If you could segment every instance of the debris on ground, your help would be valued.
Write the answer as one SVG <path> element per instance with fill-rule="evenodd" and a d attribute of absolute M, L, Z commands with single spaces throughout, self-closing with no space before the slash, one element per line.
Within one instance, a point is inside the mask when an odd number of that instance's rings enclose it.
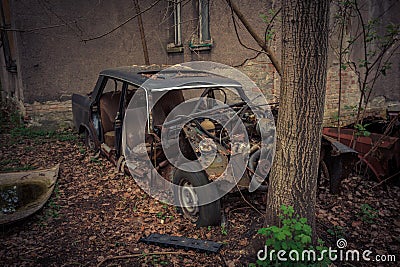
<path fill-rule="evenodd" d="M 259 247 L 255 247 L 252 241 L 258 237 L 257 230 L 262 227 L 264 219 L 258 212 L 264 212 L 265 206 L 263 199 L 265 192 L 249 194 L 231 194 L 228 201 L 223 201 L 223 206 L 225 222 L 223 226 L 197 228 L 177 212 L 174 207 L 163 204 L 151 198 L 138 187 L 132 178 L 117 171 L 111 163 L 101 157 L 96 157 L 86 150 L 78 136 L 70 131 L 48 134 L 34 135 L 30 133 L 0 133 L 0 171 L 42 168 L 60 163 L 60 170 L 57 188 L 44 208 L 34 215 L 14 225 L 0 227 L 0 263 L 5 266 L 105 266 L 246 266 L 251 262 L 256 262 L 256 257 Z M 347 239 L 349 249 L 371 250 L 375 253 L 394 254 L 399 259 L 400 243 L 400 189 L 357 176 L 351 176 L 342 182 L 342 189 L 338 195 L 331 194 L 327 182 L 321 181 L 317 198 L 317 229 L 319 237 L 326 241 L 325 245 L 335 247 L 338 239 L 343 238 Z M 158 233 L 164 235 L 183 236 L 196 239 L 210 240 L 224 244 L 218 253 L 206 255 L 202 252 L 184 251 L 137 242 L 152 233 Z M 369 266 L 361 262 L 350 262 L 354 266 Z M 246 201 L 254 206 L 249 206 Z"/>

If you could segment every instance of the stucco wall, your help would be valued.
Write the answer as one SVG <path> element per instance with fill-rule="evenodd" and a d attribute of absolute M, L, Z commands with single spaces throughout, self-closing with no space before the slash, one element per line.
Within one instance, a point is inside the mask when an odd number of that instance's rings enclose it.
<path fill-rule="evenodd" d="M 105 1 L 93 0 L 78 1 L 48 0 L 10 0 L 11 26 L 15 30 L 14 41 L 16 41 L 19 84 L 21 84 L 24 100 L 28 108 L 35 102 L 44 104 L 48 101 L 68 101 L 72 93 L 86 93 L 91 91 L 96 82 L 98 73 L 105 68 L 126 65 L 144 65 L 144 59 L 137 19 L 133 19 L 112 33 L 92 41 L 82 41 L 107 32 L 135 14 L 134 1 L 122 0 Z M 261 89 L 272 94 L 279 95 L 279 77 L 274 71 L 266 56 L 262 55 L 245 63 L 248 58 L 254 57 L 257 53 L 241 46 L 235 34 L 230 10 L 225 0 L 210 0 L 210 30 L 213 43 L 212 49 L 207 51 L 190 51 L 189 43 L 198 33 L 197 0 L 182 1 L 182 36 L 184 51 L 179 53 L 167 53 L 167 45 L 173 38 L 171 29 L 173 24 L 166 0 L 161 0 L 154 7 L 142 14 L 143 21 L 149 55 L 150 63 L 171 65 L 185 61 L 200 60 L 209 60 L 239 67 L 255 81 Z M 395 54 L 389 75 L 380 80 L 373 96 L 378 107 L 384 108 L 387 103 L 399 101 L 400 93 L 398 86 L 400 82 L 400 55 Z M 276 0 L 269 3 L 259 0 L 248 1 L 235 1 L 260 36 L 264 35 L 265 23 L 259 14 L 266 14 Z M 328 76 L 325 120 L 329 121 L 336 116 L 338 97 L 337 60 L 331 50 Z M 359 98 L 359 93 L 353 72 L 348 70 L 343 81 L 343 100 L 342 107 L 356 105 Z M 246 45 L 255 49 L 259 48 L 240 22 L 238 22 L 239 35 Z M 367 11 L 372 15 L 376 15 L 393 2 L 388 0 L 369 6 Z M 399 4 L 389 11 L 385 22 L 398 22 Z M 279 23 L 276 27 L 277 32 L 272 43 L 273 49 L 279 57 L 280 35 L 279 37 Z M 154 0 L 140 0 L 139 4 L 142 11 L 157 1 Z M 343 113 L 350 112 L 344 109 Z"/>
<path fill-rule="evenodd" d="M 24 89 L 24 101 L 28 103 L 67 99 L 73 93 L 86 93 L 92 89 L 99 73 L 102 69 L 117 66 L 137 64 L 144 64 L 144 59 L 142 46 L 136 18 L 114 32 L 100 39 L 84 42 L 83 40 L 105 33 L 135 14 L 133 1 L 119 0 L 109 1 L 87 0 L 83 1 L 43 0 L 25 0 L 23 1 L 12 1 L 13 28 L 25 30 L 17 33 L 17 41 L 20 57 L 19 68 Z M 210 1 L 210 29 L 214 45 L 211 51 L 197 52 L 191 52 L 188 46 L 193 34 L 197 34 L 196 1 L 186 1 L 182 8 L 182 33 L 185 50 L 181 53 L 167 53 L 166 49 L 172 24 L 167 9 L 167 1 L 161 1 L 151 9 L 143 14 L 143 20 L 150 60 L 151 64 L 175 64 L 183 61 L 200 60 L 209 60 L 232 65 L 241 64 L 246 58 L 256 54 L 241 47 L 234 33 L 229 9 L 225 1 Z M 264 24 L 258 15 L 262 12 L 267 12 L 268 6 L 257 0 L 250 5 L 242 1 L 241 5 L 245 13 L 261 35 Z M 244 41 L 249 45 L 257 47 L 247 33 L 241 30 Z M 139 3 L 142 10 L 150 6 L 154 1 L 145 0 Z"/>

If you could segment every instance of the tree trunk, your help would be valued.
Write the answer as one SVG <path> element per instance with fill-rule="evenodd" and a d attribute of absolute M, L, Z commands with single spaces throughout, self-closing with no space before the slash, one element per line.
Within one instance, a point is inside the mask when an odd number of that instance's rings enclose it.
<path fill-rule="evenodd" d="M 329 0 L 312 1 L 306 0 L 282 0 L 282 75 L 280 95 L 280 106 L 277 125 L 277 144 L 274 164 L 271 171 L 267 201 L 266 221 L 267 225 L 279 225 L 279 215 L 281 205 L 290 205 L 294 207 L 295 213 L 303 217 L 307 218 L 315 234 L 315 210 L 318 166 L 321 142 L 321 134 L 323 118 L 326 83 L 328 40 L 329 6 Z"/>

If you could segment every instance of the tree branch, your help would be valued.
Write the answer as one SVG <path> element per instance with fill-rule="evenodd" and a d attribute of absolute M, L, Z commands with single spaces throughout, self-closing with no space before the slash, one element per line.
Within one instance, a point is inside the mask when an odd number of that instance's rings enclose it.
<path fill-rule="evenodd" d="M 267 41 L 267 35 L 270 30 L 272 30 L 272 29 L 273 22 L 277 16 L 281 11 L 282 8 L 279 8 L 277 12 L 273 15 L 269 22 L 269 23 L 266 28 L 264 34 L 264 38 L 266 43 Z"/>
<path fill-rule="evenodd" d="M 137 17 L 138 16 L 146 12 L 152 8 L 162 0 L 158 0 L 156 1 L 148 7 L 142 11 L 129 18 L 119 25 L 105 33 L 92 38 L 84 39 L 81 41 L 86 42 L 94 40 L 99 39 L 110 34 L 126 24 L 130 21 Z"/>
<path fill-rule="evenodd" d="M 256 52 L 259 53 L 266 53 L 262 50 L 260 51 L 250 47 L 244 44 L 241 39 L 239 33 L 237 29 L 237 25 L 233 9 L 231 7 L 231 15 L 235 32 L 237 38 L 240 44 L 241 45 L 245 48 Z"/>
<path fill-rule="evenodd" d="M 232 67 L 236 67 L 235 68 L 244 66 L 247 62 L 247 61 L 252 60 L 258 57 L 261 53 L 260 51 L 258 52 L 257 52 L 255 56 L 248 58 L 247 58 L 240 64 L 234 66 Z"/>
<path fill-rule="evenodd" d="M 234 3 L 230 0 L 226 0 L 228 4 L 242 23 L 253 38 L 257 43 L 266 53 L 279 75 L 281 75 L 281 68 L 279 63 L 275 55 L 274 54 L 262 39 L 255 31 L 250 25 L 246 18 L 245 17 Z"/>

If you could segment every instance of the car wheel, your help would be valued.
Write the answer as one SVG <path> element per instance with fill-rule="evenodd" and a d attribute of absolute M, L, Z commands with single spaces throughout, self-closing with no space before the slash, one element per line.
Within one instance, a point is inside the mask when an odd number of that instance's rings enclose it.
<path fill-rule="evenodd" d="M 202 172 L 193 173 L 177 170 L 173 179 L 173 183 L 180 186 L 174 190 L 174 196 L 176 205 L 178 205 L 178 211 L 180 212 L 199 227 L 219 224 L 221 220 L 221 212 L 220 199 L 206 205 L 199 206 L 199 197 L 194 187 L 202 186 L 209 183 L 207 176 Z M 218 193 L 216 187 L 211 187 L 206 196 L 203 197 L 211 196 Z"/>

